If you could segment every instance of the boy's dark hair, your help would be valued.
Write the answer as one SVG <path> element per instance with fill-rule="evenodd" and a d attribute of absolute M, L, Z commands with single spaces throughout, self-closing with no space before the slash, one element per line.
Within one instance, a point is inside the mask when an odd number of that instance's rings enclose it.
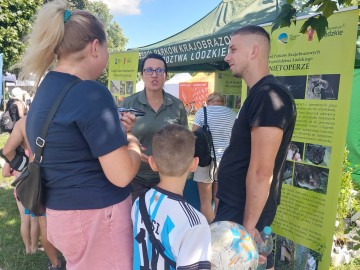
<path fill-rule="evenodd" d="M 165 73 L 167 76 L 168 70 L 167 64 L 164 58 L 160 55 L 155 53 L 150 53 L 152 54 L 148 54 L 142 61 L 140 65 L 140 71 L 142 75 L 143 73 L 144 67 L 146 60 L 151 59 L 157 59 L 163 62 L 164 63 Z"/>
<path fill-rule="evenodd" d="M 182 176 L 189 168 L 194 157 L 195 147 L 195 137 L 189 129 L 183 126 L 176 124 L 171 124 L 163 127 L 154 134 L 152 146 L 152 155 L 156 164 L 160 174 L 167 176 L 175 177 Z"/>

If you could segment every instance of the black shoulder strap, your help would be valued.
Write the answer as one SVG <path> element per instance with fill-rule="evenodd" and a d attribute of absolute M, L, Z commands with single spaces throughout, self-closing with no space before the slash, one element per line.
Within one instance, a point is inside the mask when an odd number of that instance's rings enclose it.
<path fill-rule="evenodd" d="M 139 206 L 141 215 L 145 225 L 147 231 L 149 235 L 150 240 L 152 244 L 161 255 L 168 264 L 175 269 L 176 269 L 176 262 L 171 259 L 165 254 L 165 250 L 163 246 L 160 241 L 155 236 L 152 228 L 152 224 L 150 218 L 146 209 L 145 196 L 146 192 L 145 192 L 139 196 Z"/>
<path fill-rule="evenodd" d="M 213 141 L 213 137 L 211 141 L 211 146 L 213 154 L 213 169 L 214 173 L 217 167 L 216 159 L 216 155 L 214 146 Z M 202 107 L 204 108 L 204 128 L 210 132 L 211 135 L 211 133 L 210 129 L 207 123 L 207 110 L 206 106 Z M 211 175 L 209 170 L 210 177 L 211 179 Z"/>
<path fill-rule="evenodd" d="M 36 138 L 35 152 L 34 155 L 34 162 L 39 163 L 41 163 L 42 159 L 42 155 L 43 149 L 45 145 L 45 139 L 49 126 L 59 107 L 64 98 L 72 87 L 81 80 L 77 78 L 66 84 L 55 101 L 53 105 L 43 126 L 40 136 Z"/>
<path fill-rule="evenodd" d="M 205 126 L 207 126 L 208 128 L 207 119 L 207 110 L 206 106 L 202 107 L 204 108 L 204 122 Z"/>

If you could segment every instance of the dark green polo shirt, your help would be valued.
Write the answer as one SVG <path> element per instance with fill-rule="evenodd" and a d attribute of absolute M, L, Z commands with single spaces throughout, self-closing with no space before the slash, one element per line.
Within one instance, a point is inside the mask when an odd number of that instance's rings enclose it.
<path fill-rule="evenodd" d="M 179 99 L 163 91 L 164 100 L 163 103 L 156 113 L 148 104 L 145 89 L 128 97 L 121 103 L 121 107 L 138 109 L 145 112 L 146 116 L 139 116 L 136 118 L 136 122 L 131 132 L 137 137 L 143 147 L 147 148 L 142 152 L 148 156 L 152 155 L 152 140 L 155 132 L 162 127 L 168 124 L 179 124 L 188 127 L 188 123 L 186 111 L 182 101 Z M 158 173 L 152 171 L 148 163 L 142 162 L 138 173 L 133 181 L 143 184 L 146 186 L 152 186 L 160 181 Z"/>

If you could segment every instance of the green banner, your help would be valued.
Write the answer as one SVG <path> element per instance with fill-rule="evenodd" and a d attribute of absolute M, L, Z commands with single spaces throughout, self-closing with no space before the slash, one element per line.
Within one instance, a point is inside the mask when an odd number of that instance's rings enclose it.
<path fill-rule="evenodd" d="M 110 54 L 109 59 L 109 83 L 108 87 L 110 91 L 113 96 L 116 103 L 119 105 L 123 98 L 132 94 L 136 91 L 135 87 L 137 78 L 139 54 L 136 50 L 131 52 L 122 52 L 118 53 Z"/>
<path fill-rule="evenodd" d="M 329 27 L 324 38 L 319 42 L 315 32 L 310 30 L 305 35 L 299 32 L 304 20 L 299 20 L 296 25 L 289 28 L 281 28 L 272 33 L 272 48 L 270 58 L 270 69 L 273 74 L 286 85 L 295 98 L 298 115 L 294 134 L 288 151 L 285 174 L 282 184 L 281 202 L 274 222 L 272 226 L 277 235 L 275 247 L 275 269 L 329 269 L 330 257 L 333 240 L 337 207 L 337 199 L 339 195 L 343 156 L 349 112 L 355 52 L 355 43 L 357 34 L 358 10 L 349 10 L 333 14 L 329 19 Z"/>
<path fill-rule="evenodd" d="M 215 72 L 215 76 L 214 91 L 218 92 L 224 95 L 225 97 L 225 106 L 226 106 L 233 109 L 237 111 L 240 109 L 242 101 L 246 98 L 246 96 L 242 97 L 242 81 L 240 78 L 236 78 L 231 74 L 230 70 L 226 70 L 228 71 L 219 71 Z"/>
<path fill-rule="evenodd" d="M 169 67 L 173 67 L 187 65 L 202 64 L 210 62 L 214 62 L 221 61 L 225 67 L 223 60 L 227 53 L 228 47 L 230 41 L 230 37 L 232 30 L 226 34 L 220 33 L 222 34 L 208 36 L 188 41 L 171 44 L 146 50 L 140 50 L 140 59 L 144 59 L 148 54 L 152 53 L 156 53 L 162 55 L 165 59 Z"/>

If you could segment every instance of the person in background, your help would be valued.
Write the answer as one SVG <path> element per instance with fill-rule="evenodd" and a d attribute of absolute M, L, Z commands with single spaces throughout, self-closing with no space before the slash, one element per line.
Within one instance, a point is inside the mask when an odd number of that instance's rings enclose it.
<path fill-rule="evenodd" d="M 157 54 L 148 54 L 141 64 L 140 68 L 145 87 L 145 89 L 128 97 L 121 103 L 121 107 L 138 109 L 146 113 L 145 116 L 138 117 L 132 132 L 139 140 L 143 148 L 142 161 L 139 171 L 131 183 L 132 189 L 133 200 L 145 191 L 159 183 L 159 176 L 157 172 L 152 171 L 148 163 L 148 156 L 152 154 L 152 140 L 155 132 L 165 125 L 170 124 L 179 124 L 188 127 L 187 115 L 182 101 L 175 97 L 167 93 L 163 89 L 167 74 L 167 65 L 163 57 Z"/>
<path fill-rule="evenodd" d="M 152 244 L 140 211 L 140 201 L 142 197 L 135 200 L 132 209 L 132 219 L 134 227 L 134 269 L 155 269 L 159 270 L 168 269 L 210 269 L 211 245 L 210 228 L 204 216 L 185 201 L 183 197 L 183 193 L 188 174 L 194 171 L 198 163 L 198 157 L 194 157 L 195 145 L 195 137 L 186 127 L 175 124 L 163 126 L 153 135 L 152 154 L 149 158 L 149 164 L 153 170 L 159 172 L 161 182 L 141 196 L 145 196 L 145 207 L 152 224 L 155 224 L 153 231 L 155 236 L 161 243 L 164 248 L 167 257 L 176 263 L 176 268 L 171 267 L 169 261 L 152 248 Z"/>
<path fill-rule="evenodd" d="M 241 224 L 255 237 L 264 227 L 272 225 L 280 199 L 281 185 L 287 151 L 295 126 L 296 116 L 296 108 L 294 100 L 288 89 L 271 74 L 268 65 L 270 50 L 270 38 L 268 33 L 260 26 L 249 25 L 236 30 L 231 36 L 228 53 L 224 60 L 229 63 L 231 73 L 238 78 L 242 78 L 250 89 L 249 94 L 243 105 L 233 126 L 230 143 L 221 160 L 218 173 L 218 192 L 219 204 L 214 221 L 229 220 Z M 267 257 L 267 269 L 273 268 L 274 262 L 273 253 Z"/>
<path fill-rule="evenodd" d="M 27 114 L 27 107 L 25 103 L 25 95 L 28 93 L 19 87 L 14 87 L 11 91 L 9 95 L 9 99 L 7 103 L 6 104 L 4 113 L 8 112 L 7 120 L 1 119 L 1 131 L 3 132 L 7 132 L 11 133 L 15 123 L 22 117 Z"/>
<path fill-rule="evenodd" d="M 21 216 L 21 232 L 26 248 L 26 253 L 36 253 L 38 248 L 39 232 L 39 225 L 40 223 L 41 243 L 44 250 L 49 259 L 48 270 L 59 270 L 64 268 L 58 256 L 58 250 L 48 241 L 47 236 L 46 216 L 44 215 L 37 217 L 24 207 L 18 199 L 16 195 L 16 187 L 14 193 Z M 25 116 L 15 123 L 13 131 L 10 135 L 1 152 L 8 160 L 14 160 L 17 154 L 16 150 L 19 146 L 26 150 L 30 163 L 33 159 L 33 155 L 30 149 L 26 136 L 25 128 L 26 122 L 26 116 Z M 6 163 L 3 169 L 3 176 L 10 176 L 10 171 L 13 171 L 16 177 L 21 174 L 15 168 L 11 168 L 9 163 Z M 27 245 L 30 247 L 30 252 L 28 252 Z"/>
<path fill-rule="evenodd" d="M 219 164 L 223 154 L 229 143 L 232 127 L 236 118 L 236 114 L 229 108 L 224 106 L 225 102 L 224 96 L 215 92 L 208 96 L 206 103 L 207 119 L 207 123 L 210 129 L 212 136 L 215 152 L 215 158 L 212 151 L 212 157 L 216 159 L 207 167 L 202 167 L 198 166 L 194 174 L 193 180 L 197 182 L 198 186 L 200 201 L 200 209 L 202 213 L 207 219 L 210 224 L 214 218 L 218 204 L 218 200 L 215 195 L 217 191 L 217 173 Z M 196 113 L 192 129 L 194 131 L 205 124 L 204 115 L 204 109 L 200 108 Z"/>
<path fill-rule="evenodd" d="M 116 105 L 108 89 L 96 80 L 107 65 L 109 55 L 104 27 L 97 17 L 85 10 L 70 10 L 70 3 L 64 0 L 54 0 L 43 5 L 38 12 L 29 37 L 29 44 L 21 61 L 17 66 L 21 69 L 20 80 L 26 80 L 33 74 L 38 87 L 26 120 L 26 135 L 33 152 L 45 120 L 59 95 L 68 83 L 77 81 L 62 101 L 49 127 L 45 140 L 45 147 L 41 159 L 41 173 L 46 195 L 47 239 L 62 253 L 66 260 L 67 270 L 132 269 L 132 252 L 133 240 L 132 235 L 130 182 L 138 171 L 141 159 L 140 145 L 137 139 L 129 132 L 135 121 L 135 116 L 129 113 L 123 114 L 120 121 Z"/>
<path fill-rule="evenodd" d="M 20 233 L 25 246 L 25 254 L 34 254 L 38 249 L 38 245 L 40 230 L 38 218 L 31 214 L 22 204 L 18 199 L 16 195 L 16 189 L 14 189 L 14 194 L 20 215 Z M 27 151 L 29 149 L 23 136 L 23 132 L 25 132 L 25 116 L 16 122 L 12 132 L 1 150 L 1 156 L 3 156 L 5 160 L 13 160 L 16 154 L 17 147 L 21 147 Z M 10 163 L 6 162 L 3 167 L 2 174 L 5 178 L 6 177 L 14 176 L 14 181 L 21 173 L 17 171 L 10 167 Z M 27 155 L 32 157 L 28 151 Z"/>

